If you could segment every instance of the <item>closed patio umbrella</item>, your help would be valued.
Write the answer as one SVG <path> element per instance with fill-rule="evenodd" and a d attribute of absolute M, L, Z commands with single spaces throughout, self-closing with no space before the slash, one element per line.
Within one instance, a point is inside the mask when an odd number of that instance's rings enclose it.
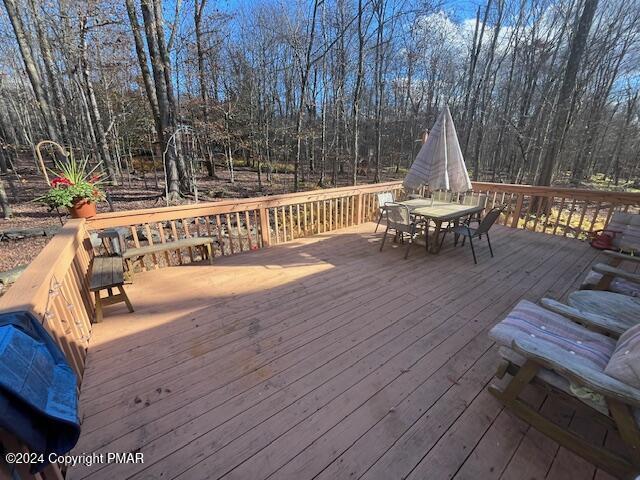
<path fill-rule="evenodd" d="M 464 192 L 472 189 L 471 184 L 460 147 L 455 128 L 448 106 L 446 106 L 439 115 L 426 141 L 422 146 L 403 182 L 405 189 L 414 190 L 428 184 L 430 191 L 441 190 L 450 190 L 454 192 Z"/>

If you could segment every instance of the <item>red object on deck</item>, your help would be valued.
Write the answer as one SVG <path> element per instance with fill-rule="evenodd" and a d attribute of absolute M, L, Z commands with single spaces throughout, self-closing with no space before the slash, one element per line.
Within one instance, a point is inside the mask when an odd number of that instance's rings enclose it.
<path fill-rule="evenodd" d="M 593 234 L 590 244 L 594 248 L 602 250 L 609 250 L 613 249 L 613 241 L 617 233 L 621 233 L 619 231 L 609 230 L 599 230 L 591 233 Z"/>

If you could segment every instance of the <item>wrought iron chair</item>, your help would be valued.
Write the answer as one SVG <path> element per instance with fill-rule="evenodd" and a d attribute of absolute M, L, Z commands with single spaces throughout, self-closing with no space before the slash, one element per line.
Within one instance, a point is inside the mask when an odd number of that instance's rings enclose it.
<path fill-rule="evenodd" d="M 443 244 L 446 234 L 450 231 L 456 235 L 454 246 L 457 246 L 458 236 L 464 237 L 462 243 L 463 247 L 467 237 L 469 239 L 474 261 L 477 265 L 477 259 L 473 243 L 473 237 L 481 238 L 483 234 L 486 236 L 491 256 L 493 258 L 493 250 L 490 242 L 489 231 L 493 225 L 505 208 L 505 205 L 491 209 L 479 224 L 477 228 L 472 228 L 467 224 L 451 228 L 444 232 L 440 243 L 440 247 Z"/>
<path fill-rule="evenodd" d="M 386 212 L 386 206 L 395 202 L 392 192 L 382 192 L 377 194 L 378 205 L 379 209 L 379 216 L 375 230 L 376 233 L 380 224 Z"/>
<path fill-rule="evenodd" d="M 386 205 L 387 226 L 381 244 L 380 251 L 382 251 L 389 230 L 394 230 L 396 238 L 400 238 L 404 243 L 404 235 L 408 234 L 408 240 L 404 258 L 408 258 L 409 250 L 415 238 L 419 232 L 418 227 L 424 226 L 424 221 L 417 221 L 411 215 L 407 206 L 396 204 Z M 429 249 L 428 242 L 428 231 L 425 238 L 426 253 Z"/>

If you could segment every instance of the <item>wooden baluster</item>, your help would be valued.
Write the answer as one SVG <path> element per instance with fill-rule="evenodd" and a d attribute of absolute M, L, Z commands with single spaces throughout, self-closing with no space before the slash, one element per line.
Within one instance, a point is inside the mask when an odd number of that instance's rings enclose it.
<path fill-rule="evenodd" d="M 251 224 L 249 211 L 245 211 L 245 221 L 247 237 L 247 242 L 249 250 L 254 250 L 254 245 L 252 239 L 251 228 Z"/>
<path fill-rule="evenodd" d="M 565 227 L 563 235 L 563 237 L 566 237 L 568 232 L 569 228 L 571 228 L 571 218 L 572 218 L 576 202 L 576 199 L 574 198 L 571 205 L 570 210 Z"/>
<path fill-rule="evenodd" d="M 307 236 L 308 234 L 307 212 L 307 203 L 304 203 L 303 206 L 303 227 L 304 235 Z"/>
<path fill-rule="evenodd" d="M 230 215 L 228 214 L 229 213 L 225 214 L 225 228 L 229 242 L 230 253 L 231 255 L 235 254 L 236 250 L 236 249 L 234 245 L 233 232 Z"/>
<path fill-rule="evenodd" d="M 556 235 L 557 229 L 561 218 L 563 207 L 564 209 L 565 202 L 566 200 L 564 196 L 561 199 L 560 205 L 558 211 L 555 223 L 552 233 L 554 235 Z"/>
<path fill-rule="evenodd" d="M 242 244 L 241 223 L 239 212 L 235 212 L 236 230 L 236 236 L 237 238 L 239 251 L 242 252 L 243 250 Z"/>
<path fill-rule="evenodd" d="M 158 230 L 159 237 L 162 244 L 166 244 L 166 240 L 163 223 L 159 221 L 156 225 L 156 229 Z M 167 266 L 171 266 L 171 262 L 170 258 L 169 251 L 165 251 L 164 254 Z"/>
<path fill-rule="evenodd" d="M 322 202 L 323 212 L 323 232 L 326 232 L 327 230 L 327 212 L 326 201 L 324 201 Z"/>
<path fill-rule="evenodd" d="M 131 230 L 133 239 L 134 247 L 136 248 L 140 248 L 140 244 L 137 231 L 137 226 L 130 226 Z M 139 259 L 139 263 L 142 271 L 146 271 L 147 269 L 144 259 L 144 257 L 143 257 Z"/>
<path fill-rule="evenodd" d="M 225 256 L 225 244 L 222 225 L 221 218 L 219 214 L 215 214 L 216 229 L 219 246 L 221 252 L 221 256 Z"/>
<path fill-rule="evenodd" d="M 286 215 L 286 211 L 284 206 L 280 207 L 281 216 L 282 230 L 283 242 L 287 242 L 288 238 L 287 222 Z"/>
<path fill-rule="evenodd" d="M 288 212 L 289 212 L 289 216 L 290 236 L 292 241 L 294 238 L 294 231 L 295 233 L 294 224 L 293 213 L 293 209 L 292 205 L 289 205 Z"/>
<path fill-rule="evenodd" d="M 271 232 L 269 214 L 269 209 L 265 208 L 260 208 L 259 212 L 260 222 L 260 236 L 263 249 L 270 246 L 271 242 Z"/>
<path fill-rule="evenodd" d="M 577 229 L 577 233 L 576 238 L 582 233 L 582 227 L 586 213 L 588 206 L 588 200 L 586 199 L 585 198 L 583 207 L 582 209 Z"/>
<path fill-rule="evenodd" d="M 353 196 L 350 196 L 346 198 L 346 203 L 345 218 L 346 226 L 348 227 L 352 225 L 351 223 L 350 212 L 350 204 L 352 200 Z"/>
<path fill-rule="evenodd" d="M 518 228 L 519 221 L 523 206 L 524 196 L 525 195 L 521 193 L 517 195 L 516 204 L 514 211 L 513 212 L 513 217 L 511 225 L 512 228 Z"/>
<path fill-rule="evenodd" d="M 185 238 L 192 238 L 189 227 L 189 223 L 186 218 L 185 220 L 184 217 L 181 221 L 183 227 L 184 235 L 185 233 Z M 188 247 L 188 249 L 190 260 L 193 264 L 194 260 L 193 249 L 192 247 Z"/>
<path fill-rule="evenodd" d="M 209 216 L 204 216 L 204 219 L 206 223 L 206 228 L 208 238 L 212 238 L 211 220 Z M 216 246 L 212 245 L 211 250 L 211 254 L 215 259 L 215 247 Z"/>
<path fill-rule="evenodd" d="M 588 232 L 592 233 L 594 229 L 594 225 L 596 224 L 598 217 L 598 215 L 601 209 L 602 202 L 598 202 L 596 206 L 596 209 L 593 217 L 590 224 Z"/>
<path fill-rule="evenodd" d="M 147 222 L 144 225 L 145 233 L 147 240 L 148 245 L 150 246 L 154 245 L 150 226 Z M 159 269 L 157 255 L 153 252 L 151 255 L 153 262 L 154 269 Z"/>
<path fill-rule="evenodd" d="M 539 197 L 539 198 L 537 202 L 537 207 L 533 225 L 533 231 L 536 231 L 543 205 L 545 203 L 548 201 L 546 197 Z M 536 197 L 532 197 L 532 203 L 534 198 Z"/>
<path fill-rule="evenodd" d="M 176 225 L 175 220 L 171 220 L 170 222 L 171 230 L 173 237 L 174 241 L 179 239 Z M 182 253 L 179 248 L 175 250 L 179 265 L 183 265 L 183 262 Z"/>
<path fill-rule="evenodd" d="M 296 215 L 297 229 L 298 237 L 301 237 L 302 235 L 301 225 L 300 216 L 300 204 L 296 204 Z"/>
<path fill-rule="evenodd" d="M 310 214 L 311 230 L 311 234 L 319 233 L 316 229 L 316 224 L 315 220 L 316 214 L 315 216 L 314 212 L 316 209 L 315 202 L 311 202 L 313 203 L 310 203 Z"/>
<path fill-rule="evenodd" d="M 272 210 L 274 211 L 275 229 L 276 244 L 280 244 L 279 227 L 278 212 L 278 208 L 276 207 Z"/>
<path fill-rule="evenodd" d="M 615 208 L 615 204 L 613 203 L 612 203 L 609 208 L 607 214 L 607 215 L 603 229 L 606 229 L 613 214 Z"/>

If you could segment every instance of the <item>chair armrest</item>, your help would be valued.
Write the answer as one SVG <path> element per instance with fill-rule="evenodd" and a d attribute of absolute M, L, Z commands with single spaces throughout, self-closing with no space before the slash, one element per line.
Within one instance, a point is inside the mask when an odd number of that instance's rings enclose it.
<path fill-rule="evenodd" d="M 567 351 L 561 348 L 548 347 L 543 350 L 534 342 L 527 340 L 520 340 L 512 342 L 512 349 L 526 358 L 535 362 L 548 369 L 552 370 L 578 385 L 585 386 L 594 392 L 602 394 L 605 398 L 614 399 L 631 406 L 640 407 L 640 390 L 624 383 L 602 372 L 584 365 Z"/>
<path fill-rule="evenodd" d="M 592 327 L 596 329 L 613 335 L 617 338 L 629 327 L 620 323 L 615 318 L 582 311 L 549 298 L 543 298 L 541 301 L 542 306 L 549 310 L 559 314 L 569 319 L 580 323 L 588 327 Z"/>
<path fill-rule="evenodd" d="M 636 274 L 614 267 L 610 265 L 600 263 L 593 266 L 592 270 L 605 276 L 616 277 L 622 278 L 629 281 L 640 284 L 640 274 Z"/>
<path fill-rule="evenodd" d="M 627 254 L 610 250 L 605 250 L 604 249 L 603 254 L 607 255 L 608 257 L 624 261 L 630 261 L 640 263 L 640 256 L 635 256 Z"/>

